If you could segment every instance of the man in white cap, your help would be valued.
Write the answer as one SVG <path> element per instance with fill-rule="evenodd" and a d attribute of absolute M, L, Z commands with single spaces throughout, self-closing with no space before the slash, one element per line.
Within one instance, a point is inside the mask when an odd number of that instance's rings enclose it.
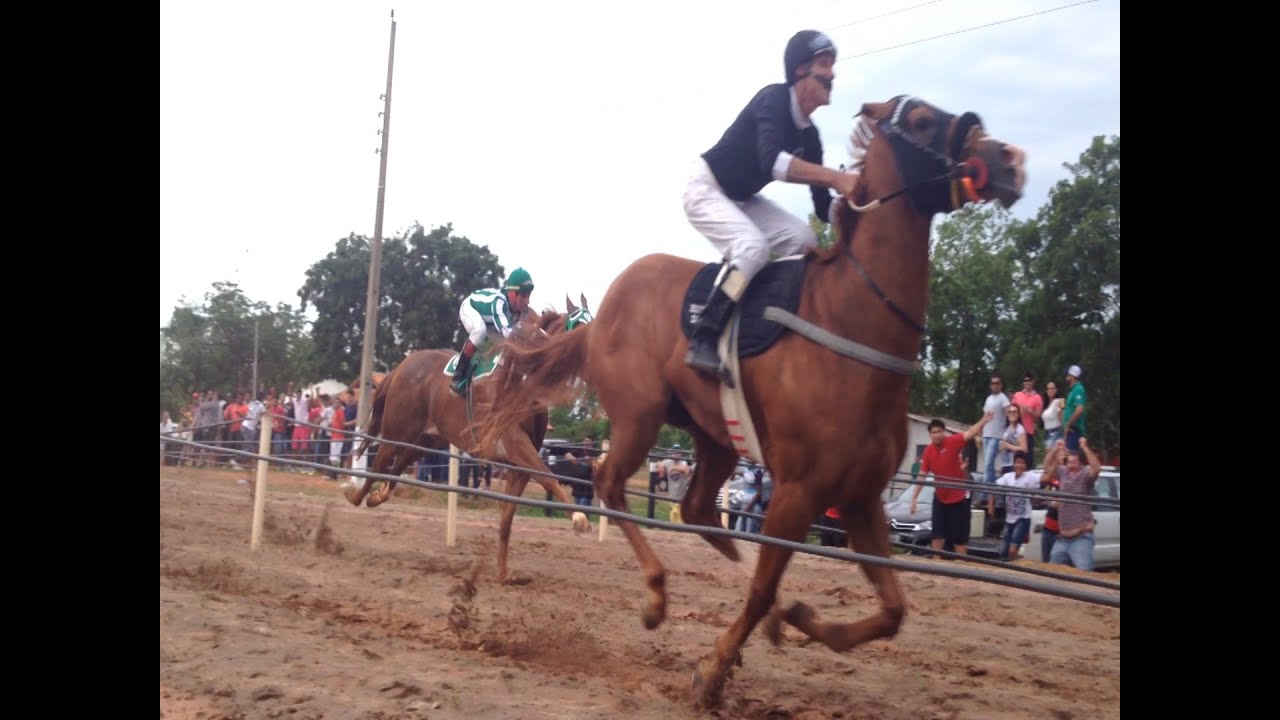
<path fill-rule="evenodd" d="M 1063 415 L 1065 419 L 1063 425 L 1067 450 L 1080 450 L 1079 442 L 1082 437 L 1087 437 L 1086 424 L 1086 394 L 1085 387 L 1079 379 L 1082 373 L 1081 368 L 1077 365 L 1073 365 L 1067 370 L 1066 380 L 1069 390 L 1064 406 Z"/>

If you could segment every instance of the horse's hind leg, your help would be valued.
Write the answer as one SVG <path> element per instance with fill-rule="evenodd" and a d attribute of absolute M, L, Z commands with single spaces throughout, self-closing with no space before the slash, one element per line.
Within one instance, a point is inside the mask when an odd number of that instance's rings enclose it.
<path fill-rule="evenodd" d="M 735 622 L 717 641 L 713 652 L 701 661 L 694 674 L 693 689 L 697 702 L 705 709 L 719 704 L 728 669 L 735 662 L 744 643 L 749 634 L 775 603 L 777 587 L 793 551 L 767 544 L 761 548 L 744 609 Z M 762 529 L 766 535 L 801 543 L 816 512 L 813 503 L 807 495 L 807 488 L 797 483 L 781 484 L 776 490 Z"/>
<path fill-rule="evenodd" d="M 411 448 L 398 448 L 394 455 L 389 469 L 380 472 L 398 477 L 416 460 L 422 456 L 421 452 Z M 372 508 L 384 503 L 392 497 L 397 483 L 393 481 L 387 481 L 381 489 L 370 494 L 366 502 L 367 507 Z"/>
<path fill-rule="evenodd" d="M 732 449 L 717 445 L 710 441 L 702 431 L 694 428 L 690 431 L 694 438 L 697 463 L 689 488 L 680 503 L 682 519 L 688 524 L 709 527 L 722 527 L 720 520 L 721 509 L 716 505 L 716 497 L 723 484 L 731 475 L 737 462 L 737 455 Z M 734 540 L 726 536 L 700 535 L 704 540 L 731 561 L 740 564 L 741 556 Z"/>
<path fill-rule="evenodd" d="M 840 653 L 873 639 L 893 637 L 898 631 L 905 613 L 904 597 L 893 570 L 879 565 L 861 564 L 862 570 L 877 589 L 882 605 L 879 614 L 851 623 L 819 623 L 812 609 L 802 603 L 794 603 L 784 614 L 785 620 L 812 638 Z M 841 510 L 842 520 L 849 535 L 850 545 L 855 551 L 888 558 L 892 551 L 887 531 L 884 510 L 877 498 L 856 508 Z"/>
<path fill-rule="evenodd" d="M 656 437 L 664 416 L 662 404 L 647 411 L 640 410 L 614 419 L 610 435 L 611 443 L 610 451 L 598 470 L 595 487 L 607 507 L 618 512 L 629 512 L 625 497 L 626 480 L 646 458 L 652 442 Z M 639 528 L 631 522 L 618 519 L 617 523 L 631 545 L 640 565 L 648 591 L 646 603 L 642 611 L 642 622 L 647 629 L 656 628 L 666 617 L 665 569 L 647 542 Z"/>
<path fill-rule="evenodd" d="M 364 478 L 362 486 L 358 488 L 354 485 L 348 485 L 344 492 L 345 497 L 352 505 L 359 506 L 364 502 L 372 486 L 376 481 L 371 478 Z"/>
<path fill-rule="evenodd" d="M 354 484 L 348 485 L 344 492 L 346 499 L 355 506 L 359 506 L 363 502 L 374 497 L 370 492 L 373 485 L 379 481 L 373 478 L 364 478 L 362 487 L 358 491 Z M 369 468 L 369 472 L 381 474 L 393 458 L 403 448 L 382 445 L 374 460 L 373 466 Z"/>
<path fill-rule="evenodd" d="M 517 507 L 515 503 L 503 502 L 500 507 L 502 512 L 499 531 L 497 570 L 497 576 L 500 583 L 505 583 L 508 579 L 508 562 L 509 542 L 513 520 Z M 518 497 L 522 495 L 529 479 L 529 475 L 509 471 L 505 473 L 507 482 L 503 484 L 505 492 L 511 496 Z"/>

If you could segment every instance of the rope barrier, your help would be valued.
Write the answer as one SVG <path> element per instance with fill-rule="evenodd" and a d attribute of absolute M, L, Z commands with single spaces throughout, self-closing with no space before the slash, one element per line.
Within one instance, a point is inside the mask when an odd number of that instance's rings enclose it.
<path fill-rule="evenodd" d="M 344 468 L 344 474 L 366 478 L 402 483 L 430 490 L 454 493 L 464 492 L 474 497 L 482 497 L 498 501 L 571 513 L 580 512 L 678 532 L 722 536 L 789 549 L 793 551 L 841 560 L 879 565 L 903 571 L 982 581 L 1102 605 L 1119 608 L 1119 598 L 1111 596 L 964 568 L 930 567 L 921 563 L 858 553 L 848 550 L 809 545 L 780 539 L 765 535 L 750 534 L 718 527 L 695 526 L 641 517 L 631 513 L 604 508 L 530 499 L 482 489 L 443 485 L 402 477 Z M 272 458 L 237 450 L 228 450 L 232 454 L 282 464 L 333 470 L 333 466 L 285 458 Z M 528 469 L 488 460 L 491 464 L 529 473 Z M 196 446 L 201 444 L 181 439 L 171 439 L 174 443 Z M 534 471 L 555 478 L 553 473 Z M 452 457 L 462 457 L 451 453 L 445 453 Z"/>
<path fill-rule="evenodd" d="M 910 474 L 902 471 L 895 471 L 890 481 L 924 486 L 971 490 L 998 495 L 1016 494 L 1021 496 L 1038 497 L 1054 500 L 1080 502 L 1110 509 L 1120 509 L 1120 499 L 1104 496 L 1070 493 L 1030 488 L 1010 488 L 990 483 L 951 479 L 929 480 L 910 478 Z M 416 449 L 426 453 L 449 456 L 449 451 L 428 448 L 410 443 L 383 439 L 352 429 L 343 429 L 344 442 L 348 436 L 371 439 L 371 445 L 379 443 Z M 682 460 L 688 460 L 682 449 L 670 455 L 651 452 L 646 457 Z M 327 431 L 331 431 L 333 427 L 299 420 L 291 420 L 294 424 Z M 554 448 L 584 449 L 599 450 L 593 447 L 581 444 L 557 443 Z M 463 459 L 480 463 L 491 462 L 474 456 L 469 456 Z M 223 444 L 252 442 L 256 445 L 256 441 L 226 440 Z M 334 442 L 328 439 L 309 439 L 305 442 Z M 237 421 L 223 421 L 209 427 L 229 424 Z M 1043 472 L 1043 468 L 1027 470 L 1029 472 Z M 541 473 L 562 480 L 566 480 L 550 473 Z"/>
<path fill-rule="evenodd" d="M 1003 567 L 1018 572 L 1052 578 L 1068 582 L 1090 585 L 1119 590 L 1119 584 L 1087 577 L 1016 565 L 1010 565 L 1000 560 L 995 560 L 891 540 L 891 546 L 906 550 L 920 552 L 977 564 Z M 447 450 L 438 450 L 400 441 L 381 440 L 358 431 L 344 431 L 352 434 L 393 445 L 416 449 L 423 452 L 466 460 L 477 464 L 552 478 L 564 484 L 579 485 L 593 485 L 592 481 L 559 475 L 548 471 L 524 468 L 517 466 L 470 456 L 466 458 L 451 453 Z M 668 495 L 662 495 L 624 487 L 624 494 L 679 504 L 679 500 Z M 981 488 L 995 494 L 1025 494 L 1026 490 L 981 484 Z M 842 529 L 810 523 L 809 532 L 830 532 L 847 538 L 847 533 Z M 1094 496 L 1051 492 L 1043 492 L 1047 497 L 1064 500 L 1073 498 L 1092 499 L 1103 499 Z M 306 467 L 332 472 L 339 469 L 344 470 L 342 474 L 357 475 L 345 468 L 335 468 L 331 465 L 305 463 Z M 725 513 L 732 516 L 745 516 L 763 521 L 765 516 L 740 510 L 725 509 Z M 943 485 L 965 489 L 973 487 L 973 482 L 967 486 L 961 483 L 937 483 Z M 318 428 L 326 426 L 299 421 L 299 423 Z M 243 453 L 249 457 L 258 458 L 251 453 Z M 249 441 L 228 441 L 242 444 Z M 934 484 L 927 481 L 917 481 L 923 484 Z M 581 449 L 587 449 L 586 445 L 577 445 Z"/>
<path fill-rule="evenodd" d="M 929 486 L 963 489 L 1001 495 L 1016 494 L 1022 496 L 1042 497 L 1054 500 L 1082 502 L 1088 504 L 1119 508 L 1119 499 L 1092 495 L 1067 493 L 1034 489 L 1014 488 L 970 481 L 945 481 L 911 480 L 905 482 Z M 387 440 L 352 429 L 343 429 L 344 440 L 346 436 L 371 439 L 370 447 L 376 444 L 384 444 L 415 449 L 425 453 L 450 457 L 449 451 L 429 448 L 402 441 Z M 567 481 L 577 483 L 589 481 L 561 477 L 549 472 L 510 465 L 473 456 L 462 459 L 483 464 L 501 466 L 508 469 L 555 478 L 563 482 Z M 295 424 L 319 429 L 330 430 L 329 426 L 294 420 Z M 311 440 L 307 442 L 333 442 L 330 440 Z M 635 494 L 641 491 L 627 491 Z M 558 444 L 554 447 L 565 447 Z M 578 445 L 581 449 L 587 446 Z"/>

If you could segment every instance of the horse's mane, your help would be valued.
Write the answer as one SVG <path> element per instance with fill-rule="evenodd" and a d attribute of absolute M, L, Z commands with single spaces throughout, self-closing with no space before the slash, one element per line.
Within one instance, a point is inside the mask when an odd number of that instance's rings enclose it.
<path fill-rule="evenodd" d="M 539 316 L 537 320 L 537 324 L 542 330 L 547 331 L 554 326 L 556 321 L 564 319 L 565 315 L 557 310 L 552 306 L 548 306 Z"/>
<path fill-rule="evenodd" d="M 872 122 L 864 112 L 860 111 L 855 118 L 855 124 L 851 134 L 849 148 L 850 159 L 849 170 L 856 172 L 861 172 L 865 165 L 865 157 L 874 134 Z"/>
<path fill-rule="evenodd" d="M 830 210 L 830 219 L 836 235 L 830 248 L 815 248 L 811 251 L 819 263 L 826 263 L 837 257 L 846 244 L 851 242 L 860 214 L 852 210 L 844 200 L 838 198 L 833 204 Z M 864 172 L 867 152 L 874 137 L 873 122 L 864 106 L 855 117 L 855 124 L 851 133 L 849 147 L 850 163 L 846 171 L 860 174 Z"/>
<path fill-rule="evenodd" d="M 842 252 L 847 244 L 851 242 L 859 215 L 851 210 L 843 199 L 837 198 L 833 201 L 830 211 L 830 217 L 835 234 L 834 240 L 830 246 L 825 248 L 816 246 L 808 251 L 818 263 L 827 263 L 838 257 Z"/>

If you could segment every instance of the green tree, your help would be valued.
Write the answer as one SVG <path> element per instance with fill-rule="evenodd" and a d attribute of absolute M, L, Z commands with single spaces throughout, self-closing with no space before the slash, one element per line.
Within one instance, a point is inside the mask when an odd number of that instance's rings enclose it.
<path fill-rule="evenodd" d="M 1002 366 L 1019 375 L 1025 368 L 1038 372 L 1040 389 L 1051 378 L 1065 394 L 1064 370 L 1076 363 L 1085 370 L 1083 381 L 1089 394 L 1087 428 L 1091 441 L 1099 448 L 1118 450 L 1120 439 L 1120 138 L 1097 136 L 1074 164 L 1063 164 L 1073 176 L 1056 184 L 1048 202 L 1031 222 L 1021 224 L 1011 233 L 1021 273 L 1027 279 L 1015 321 L 1010 323 Z"/>
<path fill-rule="evenodd" d="M 586 435 L 591 435 L 597 443 L 601 440 L 608 437 L 609 431 L 608 419 L 604 415 L 598 399 L 593 390 L 587 389 L 574 405 L 552 407 L 548 412 L 549 422 L 553 429 L 548 432 L 549 436 L 564 438 L 573 442 L 579 441 Z"/>
<path fill-rule="evenodd" d="M 420 349 L 456 347 L 461 341 L 461 328 L 457 308 L 468 294 L 481 288 L 498 286 L 503 276 L 503 268 L 486 246 L 476 246 L 468 238 L 454 236 L 451 224 L 426 232 L 416 225 L 403 236 L 383 241 L 378 312 L 374 350 L 374 368 L 385 372 L 410 352 Z M 347 381 L 359 375 L 364 335 L 365 309 L 371 250 L 369 238 L 352 234 L 338 241 L 335 249 L 308 269 L 306 282 L 298 292 L 304 310 L 312 304 L 318 312 L 313 331 L 318 370 L 323 374 Z"/>
<path fill-rule="evenodd" d="M 953 417 L 957 374 L 955 367 L 937 365 L 930 363 L 922 363 L 922 367 L 913 374 L 909 397 L 909 406 L 913 412 L 927 415 Z"/>
<path fill-rule="evenodd" d="M 299 382 L 309 371 L 310 343 L 303 314 L 283 304 L 271 309 L 268 303 L 251 301 L 234 282 L 217 282 L 201 304 L 182 303 L 174 310 L 170 323 L 163 330 L 160 358 L 161 408 L 176 414 L 190 402 L 190 393 L 211 390 L 221 392 L 252 392 L 255 322 L 258 330 L 258 389 L 274 387 L 282 391 L 290 381 Z"/>
<path fill-rule="evenodd" d="M 443 347 L 455 348 L 461 344 L 464 334 L 458 315 L 459 306 L 468 295 L 479 289 L 499 287 L 505 275 L 504 268 L 487 246 L 477 246 L 465 236 L 454 236 L 451 223 L 426 233 L 420 225 L 410 233 L 407 240 L 414 263 L 414 271 L 406 288 L 388 293 L 391 305 L 400 321 L 400 329 L 414 349 Z"/>
<path fill-rule="evenodd" d="M 917 373 L 913 386 L 919 387 L 913 400 L 960 421 L 976 420 L 988 391 L 989 376 L 1001 358 L 1003 326 L 1015 317 L 1018 291 L 1014 249 L 1009 237 L 1012 222 L 1008 212 L 998 205 L 968 206 L 959 210 L 938 226 L 931 257 L 929 308 L 926 323 L 925 371 Z"/>
<path fill-rule="evenodd" d="M 810 212 L 808 218 L 809 225 L 817 237 L 818 246 L 824 249 L 829 249 L 834 242 L 835 239 L 832 233 L 832 226 L 828 223 L 823 223 L 814 213 Z"/>
<path fill-rule="evenodd" d="M 660 429 L 656 443 L 657 447 L 669 448 L 676 444 L 680 445 L 682 450 L 693 450 L 693 442 L 692 437 L 688 432 L 665 423 Z"/>

